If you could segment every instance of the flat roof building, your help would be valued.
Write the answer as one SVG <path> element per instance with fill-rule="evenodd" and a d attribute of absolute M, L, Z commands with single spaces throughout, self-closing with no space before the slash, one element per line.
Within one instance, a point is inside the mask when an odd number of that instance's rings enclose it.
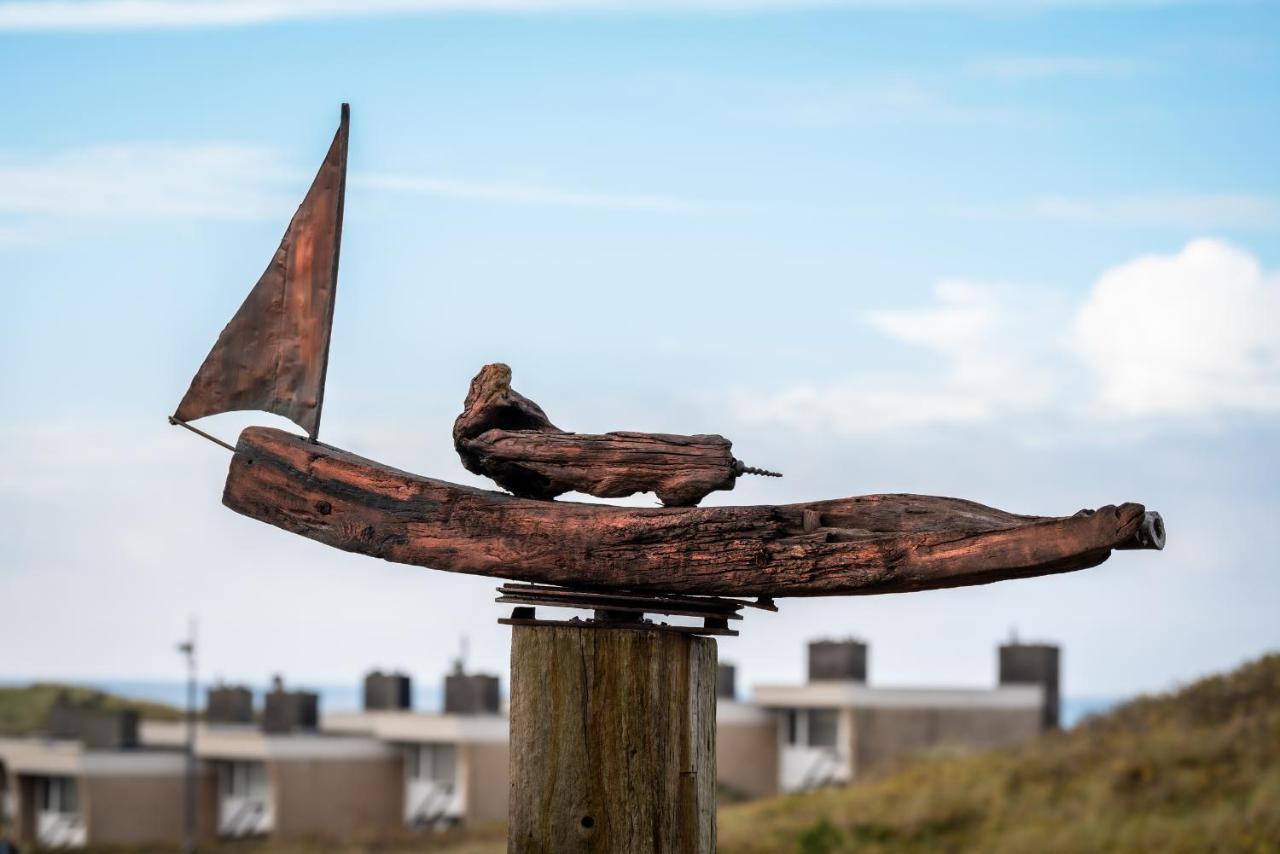
<path fill-rule="evenodd" d="M 501 714 L 427 714 L 407 710 L 395 711 L 375 710 L 325 715 L 321 720 L 324 732 L 362 734 L 398 752 L 402 768 L 403 786 L 400 802 L 402 823 L 411 826 L 435 826 L 458 823 L 494 821 L 506 819 L 508 787 L 508 718 Z"/>
<path fill-rule="evenodd" d="M 0 793 L 18 843 L 43 848 L 176 844 L 182 839 L 185 760 L 182 750 L 140 745 L 136 713 L 108 711 L 59 699 L 50 711 L 47 731 L 34 737 L 0 739 Z M 204 773 L 197 778 L 208 796 L 212 791 L 211 779 Z"/>
<path fill-rule="evenodd" d="M 867 645 L 855 640 L 812 642 L 809 646 L 809 682 L 798 685 L 757 685 L 753 703 L 775 714 L 778 763 L 777 791 L 789 792 L 852 781 L 868 771 L 903 756 L 942 747 L 973 749 L 1005 746 L 1025 741 L 1058 724 L 1058 650 L 1054 646 L 1009 644 L 999 648 L 1001 681 L 993 688 L 906 688 L 871 686 L 866 682 Z"/>
<path fill-rule="evenodd" d="M 344 838 L 356 828 L 362 834 L 375 835 L 401 827 L 395 804 L 400 794 L 401 776 L 400 757 L 394 747 L 369 736 L 303 730 L 269 733 L 257 725 L 201 723 L 196 729 L 195 752 L 213 785 L 213 796 L 207 806 L 214 816 L 215 835 L 226 839 L 261 836 L 288 839 L 311 837 Z M 181 745 L 186 735 L 182 724 L 145 722 L 142 739 L 150 744 Z"/>
<path fill-rule="evenodd" d="M 459 668 L 445 678 L 445 712 L 423 713 L 412 710 L 412 682 L 405 674 L 372 672 L 364 680 L 362 711 L 323 713 L 315 693 L 286 690 L 278 679 L 256 717 L 248 688 L 220 685 L 210 690 L 205 718 L 195 729 L 200 838 L 370 839 L 462 823 L 500 821 L 507 816 L 509 722 L 500 700 L 498 677 L 465 673 Z M 718 785 L 731 798 L 746 799 L 845 783 L 902 756 L 940 748 L 982 749 L 1020 743 L 1058 724 L 1060 654 L 1056 645 L 1007 643 L 998 649 L 998 684 L 988 688 L 889 688 L 868 683 L 869 647 L 861 641 L 846 639 L 810 642 L 805 683 L 756 686 L 749 701 L 738 699 L 735 667 L 724 662 L 718 669 L 716 755 Z M 48 735 L 34 738 L 0 740 L 0 794 L 19 831 L 19 841 L 44 846 L 175 844 L 181 840 L 185 724 L 141 721 L 129 714 L 106 715 L 58 702 L 50 712 Z"/>
<path fill-rule="evenodd" d="M 320 730 L 319 696 L 312 692 L 286 689 L 279 676 L 264 696 L 260 720 L 244 724 L 244 699 L 249 689 L 221 687 L 210 693 L 210 710 L 195 732 L 195 753 L 213 784 L 209 808 L 216 837 L 227 839 L 264 836 L 285 839 L 316 838 L 344 838 L 353 832 L 373 836 L 393 832 L 402 827 L 397 806 L 402 786 L 401 755 L 394 746 L 366 734 Z M 185 742 L 185 725 L 178 723 L 145 722 L 141 731 L 143 743 L 178 748 Z"/>

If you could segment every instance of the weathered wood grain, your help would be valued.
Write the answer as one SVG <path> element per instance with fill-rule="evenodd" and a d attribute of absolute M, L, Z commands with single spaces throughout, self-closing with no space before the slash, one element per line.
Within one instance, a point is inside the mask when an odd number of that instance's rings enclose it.
<path fill-rule="evenodd" d="M 709 854 L 715 850 L 715 715 L 716 643 L 711 639 L 649 629 L 598 629 L 563 626 L 515 627 L 512 631 L 511 656 L 509 850 L 515 854 L 573 854 L 577 852 L 671 852 Z"/>
<path fill-rule="evenodd" d="M 733 489 L 737 477 L 747 469 L 734 458 L 730 441 L 719 435 L 684 435 L 626 432 L 587 434 L 566 432 L 553 425 L 538 405 L 512 389 L 510 367 L 499 363 L 486 365 L 472 381 L 462 412 L 453 427 L 454 444 L 467 470 L 487 477 L 519 497 L 550 499 L 572 490 L 602 498 L 622 497 L 642 492 L 654 492 L 664 506 L 694 506 L 712 491 Z"/>
<path fill-rule="evenodd" d="M 1020 516 L 959 499 L 911 495 L 875 495 L 791 505 L 688 508 L 637 508 L 530 500 L 414 475 L 272 428 L 250 427 L 240 435 L 224 491 L 223 504 L 240 513 L 343 550 L 442 570 L 589 588 L 769 597 L 886 593 L 953 587 L 1083 569 L 1105 561 L 1113 549 L 1141 545 L 1154 516 L 1133 502 L 1065 517 Z"/>
<path fill-rule="evenodd" d="M 550 499 L 572 490 L 604 498 L 623 497 L 642 492 L 654 492 L 664 506 L 695 506 L 711 491 L 732 489 L 738 475 L 729 440 L 717 435 L 683 435 L 616 432 L 601 435 L 523 431 L 489 430 L 464 445 L 485 461 L 480 472 L 520 497 Z"/>

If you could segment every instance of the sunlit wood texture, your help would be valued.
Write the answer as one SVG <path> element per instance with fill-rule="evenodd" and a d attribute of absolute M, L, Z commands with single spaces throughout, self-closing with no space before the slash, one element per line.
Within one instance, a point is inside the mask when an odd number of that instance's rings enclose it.
<path fill-rule="evenodd" d="M 715 850 L 715 720 L 716 644 L 712 639 L 650 629 L 599 629 L 562 626 L 515 626 L 511 632 L 510 779 L 508 850 L 517 854 L 573 854 L 577 852 L 681 852 L 709 854 Z"/>
<path fill-rule="evenodd" d="M 435 569 L 535 582 L 661 592 L 770 597 L 886 593 L 962 586 L 1083 569 L 1105 561 L 1113 548 L 1138 547 L 1149 518 L 1142 505 L 1129 503 L 1059 518 L 1016 515 L 959 499 L 909 495 L 875 495 L 790 505 L 687 508 L 639 508 L 525 499 L 410 474 L 276 429 L 252 427 L 241 433 L 226 484 L 223 503 L 237 512 L 343 550 Z"/>
<path fill-rule="evenodd" d="M 628 432 L 585 434 L 567 432 L 553 425 L 539 405 L 511 388 L 511 369 L 503 363 L 488 364 L 472 379 L 462 412 L 454 422 L 453 433 L 455 447 L 468 471 L 492 478 L 498 485 L 520 497 L 549 499 L 571 491 L 607 498 L 652 491 L 665 506 L 695 506 L 711 491 L 732 489 L 741 472 L 731 451 L 731 442 L 720 435 L 682 435 Z"/>

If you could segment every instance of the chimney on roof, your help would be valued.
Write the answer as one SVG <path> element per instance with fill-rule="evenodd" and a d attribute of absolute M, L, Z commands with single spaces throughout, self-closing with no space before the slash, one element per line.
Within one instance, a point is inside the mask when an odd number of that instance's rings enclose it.
<path fill-rule="evenodd" d="M 315 730 L 318 725 L 318 696 L 315 692 L 285 690 L 282 678 L 276 675 L 273 679 L 273 688 L 265 696 L 262 723 L 263 731 L 270 734 L 282 734 L 302 730 Z"/>
<path fill-rule="evenodd" d="M 120 750 L 138 747 L 138 713 L 133 710 L 109 710 L 102 707 L 100 698 L 94 697 L 79 703 L 74 701 L 66 691 L 56 697 L 49 710 L 46 725 L 46 732 L 50 738 L 79 740 L 85 748 L 100 750 Z"/>
<path fill-rule="evenodd" d="M 62 691 L 55 698 L 48 711 L 46 723 L 46 731 L 50 739 L 78 739 L 80 732 L 80 709 L 71 699 L 67 691 Z"/>
<path fill-rule="evenodd" d="M 366 711 L 405 710 L 412 708 L 412 684 L 409 676 L 396 672 L 384 674 L 376 669 L 365 676 L 363 687 L 363 706 Z"/>
<path fill-rule="evenodd" d="M 863 642 L 850 638 L 842 640 L 821 640 L 811 641 L 808 645 L 808 681 L 852 681 L 865 683 L 867 679 L 867 656 L 868 646 Z"/>
<path fill-rule="evenodd" d="M 87 749 L 112 750 L 135 749 L 138 745 L 139 714 L 134 710 L 108 710 L 97 708 L 81 708 L 80 713 L 80 741 Z"/>
<path fill-rule="evenodd" d="M 482 674 L 468 674 L 462 671 L 461 662 L 457 662 L 453 673 L 446 676 L 445 683 L 444 712 L 451 714 L 495 714 L 500 713 L 499 680 L 497 676 Z"/>
<path fill-rule="evenodd" d="M 734 665 L 729 663 L 719 663 L 717 670 L 717 688 L 716 697 L 732 701 L 736 698 L 736 670 Z"/>
<path fill-rule="evenodd" d="M 208 690 L 205 715 L 205 722 L 213 724 L 248 724 L 253 722 L 253 695 L 249 688 L 242 686 L 233 686 L 220 684 Z"/>
<path fill-rule="evenodd" d="M 1016 640 L 1000 646 L 998 651 L 999 671 L 999 684 L 1036 684 L 1042 686 L 1044 692 L 1043 725 L 1047 730 L 1060 726 L 1060 649 L 1057 645 L 1020 643 Z"/>

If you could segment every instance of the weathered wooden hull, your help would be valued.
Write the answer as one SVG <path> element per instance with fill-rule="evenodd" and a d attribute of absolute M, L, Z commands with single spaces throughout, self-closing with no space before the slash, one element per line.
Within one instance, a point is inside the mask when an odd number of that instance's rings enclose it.
<path fill-rule="evenodd" d="M 434 569 L 542 583 L 655 592 L 775 597 L 891 593 L 961 586 L 1078 570 L 1102 563 L 1115 548 L 1161 547 L 1164 531 L 1152 542 L 1153 517 L 1140 504 L 1128 503 L 1065 517 L 1036 517 L 1008 513 L 965 500 L 911 495 L 875 495 L 791 505 L 684 508 L 640 508 L 524 499 L 410 474 L 279 430 L 251 426 L 240 435 L 222 501 L 237 512 L 343 550 Z"/>

